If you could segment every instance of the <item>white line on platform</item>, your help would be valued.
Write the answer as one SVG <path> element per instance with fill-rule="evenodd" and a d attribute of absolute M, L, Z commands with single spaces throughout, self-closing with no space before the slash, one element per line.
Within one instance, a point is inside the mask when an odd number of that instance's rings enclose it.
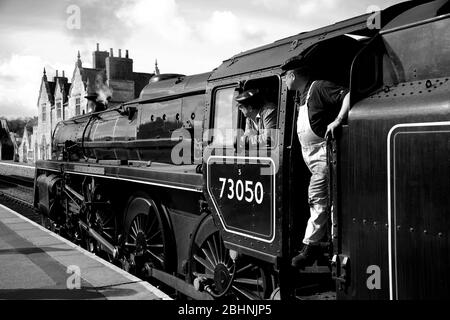
<path fill-rule="evenodd" d="M 136 282 L 143 286 L 146 289 L 158 297 L 164 300 L 173 300 L 167 295 L 158 289 L 154 287 L 148 283 L 128 273 L 114 265 L 104 260 L 82 248 L 74 244 L 68 240 L 60 236 L 49 230 L 29 219 L 23 216 L 11 209 L 1 204 L 0 203 L 0 207 L 10 212 L 25 221 L 28 222 L 61 241 L 90 258 L 91 258 L 101 263 L 107 267 L 122 275 L 128 279 L 132 282 Z"/>

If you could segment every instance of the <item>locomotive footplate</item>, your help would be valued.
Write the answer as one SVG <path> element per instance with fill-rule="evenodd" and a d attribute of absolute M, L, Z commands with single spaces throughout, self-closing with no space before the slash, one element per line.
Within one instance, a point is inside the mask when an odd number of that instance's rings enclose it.
<path fill-rule="evenodd" d="M 189 191 L 198 192 L 202 192 L 202 175 L 196 172 L 196 165 L 191 165 L 179 166 L 152 162 L 150 167 L 139 167 L 124 165 L 116 165 L 106 164 L 100 160 L 95 163 L 90 163 L 83 161 L 69 163 L 57 161 L 37 161 L 36 166 L 37 169 L 47 170 L 57 172 L 62 172 L 83 175 L 95 176 L 105 178 L 133 182 Z"/>

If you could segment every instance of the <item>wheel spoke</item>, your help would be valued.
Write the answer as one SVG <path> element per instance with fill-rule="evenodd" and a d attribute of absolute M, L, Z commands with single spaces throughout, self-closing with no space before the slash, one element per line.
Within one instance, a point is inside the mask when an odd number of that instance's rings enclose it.
<path fill-rule="evenodd" d="M 103 231 L 103 234 L 112 240 L 114 240 L 113 235 L 111 235 L 108 233 Z"/>
<path fill-rule="evenodd" d="M 212 246 L 211 242 L 208 238 L 207 243 L 209 248 L 213 259 L 215 263 L 216 266 L 218 263 L 217 258 L 216 260 L 217 251 L 214 251 L 213 247 Z"/>
<path fill-rule="evenodd" d="M 247 299 L 252 300 L 259 300 L 260 298 L 261 297 L 257 296 L 253 293 L 244 288 L 241 288 L 234 285 L 232 285 L 232 288 L 247 298 Z"/>
<path fill-rule="evenodd" d="M 101 219 L 103 217 L 100 217 L 102 223 L 102 225 L 108 225 L 109 223 L 112 219 L 113 218 L 111 214 L 107 220 L 105 220 Z"/>
<path fill-rule="evenodd" d="M 132 247 L 136 247 L 136 244 L 132 243 L 130 243 L 126 242 L 125 245 L 125 246 Z"/>
<path fill-rule="evenodd" d="M 158 231 L 152 235 L 152 236 L 148 238 L 149 241 L 153 239 L 155 237 L 161 233 L 161 230 L 158 229 Z"/>
<path fill-rule="evenodd" d="M 233 280 L 237 283 L 250 285 L 257 286 L 263 286 L 263 281 L 260 279 L 241 278 L 240 278 Z"/>
<path fill-rule="evenodd" d="M 131 228 L 132 228 L 132 231 L 134 235 L 137 235 L 138 231 L 137 233 L 137 230 L 135 230 L 135 222 L 134 222 Z"/>
<path fill-rule="evenodd" d="M 217 257 L 217 261 L 216 263 L 222 262 L 220 253 L 217 246 L 216 238 L 215 236 L 211 237 L 213 238 L 213 242 L 215 251 L 214 252 L 216 253 Z"/>
<path fill-rule="evenodd" d="M 162 265 L 164 264 L 164 260 L 162 258 L 151 251 L 147 249 L 146 252 L 148 253 L 158 260 L 161 264 Z"/>
<path fill-rule="evenodd" d="M 155 223 L 157 219 L 156 220 L 156 216 L 153 216 L 153 219 L 151 220 L 151 224 L 150 226 L 146 228 L 146 234 L 150 234 Z M 149 223 L 148 223 L 150 219 L 147 219 L 147 227 Z"/>
<path fill-rule="evenodd" d="M 236 271 L 236 274 L 242 273 L 243 272 L 255 266 L 253 264 L 249 264 L 245 266 Z"/>
<path fill-rule="evenodd" d="M 199 256 L 194 254 L 193 256 L 195 260 L 196 260 L 207 269 L 212 272 L 214 273 L 214 266 L 209 264 L 206 260 L 200 257 Z"/>
<path fill-rule="evenodd" d="M 214 264 L 212 260 L 208 254 L 206 249 L 202 249 L 203 252 L 210 263 L 213 267 L 213 268 L 217 265 L 215 264 Z"/>
<path fill-rule="evenodd" d="M 142 231 L 141 224 L 141 220 L 142 216 L 140 215 L 139 214 L 136 220 L 137 229 L 138 231 Z"/>
<path fill-rule="evenodd" d="M 221 241 L 219 237 L 218 236 L 219 240 L 218 238 L 219 243 L 219 247 L 220 261 L 221 259 L 222 263 L 225 263 L 225 260 L 226 258 L 224 254 L 225 252 L 222 241 Z"/>
<path fill-rule="evenodd" d="M 147 244 L 147 247 L 154 248 L 162 248 L 164 247 L 163 244 Z"/>

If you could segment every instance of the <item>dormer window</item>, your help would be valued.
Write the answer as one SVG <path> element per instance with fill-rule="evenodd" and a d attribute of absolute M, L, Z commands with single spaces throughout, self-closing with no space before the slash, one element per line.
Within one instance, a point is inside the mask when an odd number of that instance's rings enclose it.
<path fill-rule="evenodd" d="M 61 102 L 57 102 L 56 105 L 56 113 L 58 121 L 60 118 L 61 120 L 62 110 L 62 106 Z"/>
<path fill-rule="evenodd" d="M 41 120 L 42 118 L 42 122 L 46 122 L 46 104 L 42 104 L 41 107 L 42 115 Z"/>
<path fill-rule="evenodd" d="M 75 103 L 75 115 L 77 116 L 81 114 L 81 108 L 80 104 L 82 103 L 80 103 L 81 99 L 80 98 L 76 98 Z"/>

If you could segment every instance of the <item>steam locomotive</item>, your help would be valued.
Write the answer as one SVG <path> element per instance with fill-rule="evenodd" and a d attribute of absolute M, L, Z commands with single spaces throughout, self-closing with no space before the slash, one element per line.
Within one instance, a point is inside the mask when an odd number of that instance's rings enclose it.
<path fill-rule="evenodd" d="M 46 218 L 49 227 L 82 246 L 133 273 L 154 278 L 195 299 L 287 299 L 296 298 L 378 299 L 447 298 L 450 291 L 450 219 L 448 191 L 450 187 L 449 157 L 450 145 L 450 6 L 448 1 L 438 0 L 425 2 L 403 2 L 376 13 L 369 13 L 309 32 L 305 32 L 235 55 L 210 72 L 196 75 L 165 74 L 153 78 L 134 101 L 60 122 L 53 133 L 53 159 L 36 162 L 35 205 Z M 331 203 L 329 237 L 324 243 L 327 253 L 312 266 L 301 270 L 292 269 L 290 259 L 297 253 L 309 213 L 307 194 L 309 173 L 303 162 L 295 126 L 297 115 L 296 94 L 287 90 L 280 64 L 298 54 L 323 77 L 350 87 L 351 107 L 347 121 L 328 147 Z M 246 122 L 234 102 L 237 92 L 258 87 L 277 108 L 276 144 L 258 150 L 238 149 L 234 141 Z"/>

